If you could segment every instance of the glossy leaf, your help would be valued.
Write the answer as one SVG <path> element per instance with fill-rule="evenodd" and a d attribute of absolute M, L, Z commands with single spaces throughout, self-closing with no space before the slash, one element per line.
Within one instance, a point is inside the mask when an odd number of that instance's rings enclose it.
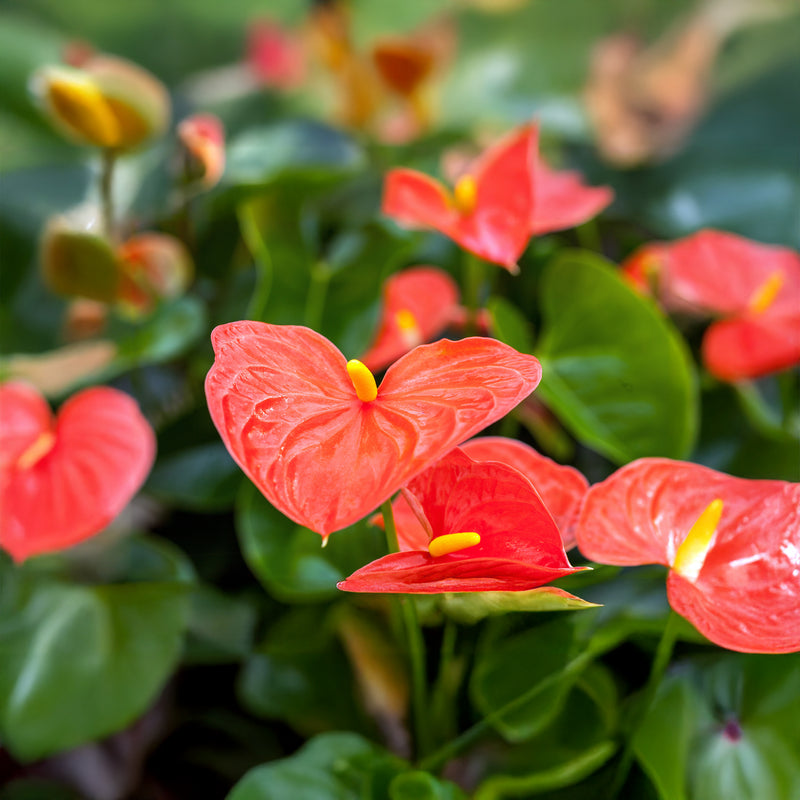
<path fill-rule="evenodd" d="M 684 664 L 681 670 L 667 676 L 633 740 L 637 757 L 658 788 L 662 800 L 680 800 L 686 797 L 724 797 L 738 800 L 758 796 L 789 800 L 800 791 L 800 772 L 795 755 L 800 744 L 800 734 L 791 712 L 792 700 L 798 689 L 797 657 L 729 657 L 712 661 L 698 660 Z"/>
<path fill-rule="evenodd" d="M 287 516 L 325 536 L 363 517 L 448 450 L 506 413 L 535 388 L 539 379 L 539 362 L 491 340 L 478 338 L 420 346 L 397 362 L 387 371 L 374 402 L 360 401 L 346 370 L 344 357 L 330 342 L 308 328 L 239 322 L 216 328 L 212 336 L 217 358 L 205 382 L 211 416 L 231 454 L 268 499 Z"/>
<path fill-rule="evenodd" d="M 628 288 L 611 267 L 594 255 L 576 251 L 559 257 L 548 265 L 541 282 L 541 302 L 544 324 L 536 352 L 543 362 L 544 378 L 539 394 L 578 439 L 621 464 L 640 456 L 657 454 L 678 457 L 686 454 L 694 441 L 697 414 L 695 381 L 689 357 L 675 331 L 650 303 Z"/>
<path fill-rule="evenodd" d="M 97 739 L 124 728 L 143 713 L 153 700 L 174 667 L 179 655 L 188 607 L 188 586 L 177 573 L 156 581 L 83 586 L 57 581 L 0 562 L 5 590 L 0 603 L 0 648 L 4 654 L 0 682 L 0 727 L 5 745 L 21 760 L 32 760 Z"/>

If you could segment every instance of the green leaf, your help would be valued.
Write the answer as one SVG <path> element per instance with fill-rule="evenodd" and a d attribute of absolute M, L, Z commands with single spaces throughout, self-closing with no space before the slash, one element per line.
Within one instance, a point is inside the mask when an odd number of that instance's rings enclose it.
<path fill-rule="evenodd" d="M 171 505 L 192 510 L 209 511 L 226 509 L 232 506 L 242 479 L 242 472 L 230 456 L 222 443 L 206 443 L 186 448 L 159 458 L 146 483 L 145 490 Z"/>
<path fill-rule="evenodd" d="M 540 287 L 544 325 L 536 354 L 542 362 L 543 377 L 537 393 L 580 441 L 621 464 L 642 456 L 686 457 L 693 443 L 697 424 L 697 394 L 695 377 L 686 348 L 676 331 L 649 300 L 641 297 L 624 283 L 613 266 L 589 252 L 570 251 L 552 261 L 545 270 Z"/>
<path fill-rule="evenodd" d="M 596 607 L 597 604 L 591 603 L 555 587 L 547 586 L 531 590 L 516 592 L 485 592 L 447 593 L 442 596 L 442 608 L 446 614 L 461 623 L 473 624 L 488 616 L 516 612 L 564 611 Z"/>
<path fill-rule="evenodd" d="M 5 746 L 20 760 L 33 760 L 104 737 L 127 726 L 146 710 L 177 663 L 188 610 L 188 584 L 179 579 L 150 582 L 84 586 L 67 583 L 39 571 L 37 565 L 14 567 L 4 559 L 0 564 L 2 592 L 0 605 L 0 729 Z"/>
<path fill-rule="evenodd" d="M 344 732 L 320 734 L 302 747 L 295 755 L 257 767 L 245 775 L 228 796 L 227 800 L 464 800 L 465 794 L 454 785 L 418 771 L 411 771 L 406 763 L 358 735 Z"/>
<path fill-rule="evenodd" d="M 500 641 L 485 641 L 475 665 L 470 686 L 473 701 L 482 714 L 487 715 L 523 696 L 527 698 L 524 703 L 504 714 L 495 722 L 495 726 L 509 742 L 519 742 L 528 739 L 543 729 L 558 714 L 580 670 L 569 666 L 574 654 L 574 629 L 567 619 L 557 618 L 529 630 Z"/>
<path fill-rule="evenodd" d="M 681 669 L 666 677 L 635 735 L 633 742 L 637 757 L 665 800 L 680 800 L 685 797 L 742 800 L 753 797 L 790 800 L 800 795 L 800 767 L 796 755 L 800 746 L 800 727 L 797 722 L 796 710 L 800 689 L 800 659 L 797 655 L 769 656 L 727 654 L 713 659 L 697 659 L 681 665 Z"/>
<path fill-rule="evenodd" d="M 289 602 L 304 602 L 324 600 L 338 596 L 337 583 L 368 562 L 385 554 L 381 532 L 363 522 L 333 534 L 323 549 L 320 535 L 295 523 L 273 507 L 249 482 L 243 488 L 237 502 L 236 526 L 245 560 L 264 586 L 277 598 Z"/>
<path fill-rule="evenodd" d="M 487 303 L 487 307 L 491 317 L 492 331 L 500 340 L 523 353 L 534 353 L 534 342 L 529 322 L 523 313 L 508 300 L 502 297 L 491 297 Z"/>
<path fill-rule="evenodd" d="M 266 639 L 246 662 L 238 683 L 239 697 L 248 709 L 262 717 L 282 719 L 305 735 L 331 729 L 359 727 L 360 712 L 355 699 L 355 688 L 348 660 L 336 637 L 328 614 L 322 614 L 318 607 L 294 609 L 272 626 Z"/>
<path fill-rule="evenodd" d="M 290 120 L 249 129 L 233 139 L 228 145 L 226 167 L 223 182 L 228 185 L 263 186 L 285 176 L 316 178 L 324 178 L 352 170 L 360 166 L 363 160 L 363 153 L 353 140 L 345 134 L 320 123 L 301 120 Z"/>

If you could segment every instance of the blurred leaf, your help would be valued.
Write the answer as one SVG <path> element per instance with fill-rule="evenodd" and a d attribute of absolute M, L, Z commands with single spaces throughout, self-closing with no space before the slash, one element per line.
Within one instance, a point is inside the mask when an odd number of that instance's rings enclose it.
<path fill-rule="evenodd" d="M 202 511 L 222 510 L 232 507 L 237 492 L 241 483 L 242 473 L 221 442 L 195 445 L 167 455 L 159 457 L 145 485 L 145 490 L 173 506 Z"/>
<path fill-rule="evenodd" d="M 220 591 L 211 585 L 198 585 L 192 595 L 187 632 L 188 636 L 184 661 L 191 663 L 225 663 L 242 659 L 251 652 L 257 618 L 256 611 L 250 603 Z"/>
<path fill-rule="evenodd" d="M 461 623 L 472 624 L 488 616 L 516 612 L 564 611 L 595 607 L 595 605 L 564 591 L 551 586 L 545 586 L 533 590 L 509 592 L 489 592 L 447 593 L 442 596 L 442 606 L 445 613 Z"/>
<path fill-rule="evenodd" d="M 355 686 L 349 662 L 328 621 L 329 615 L 315 607 L 294 609 L 272 626 L 265 641 L 246 662 L 239 678 L 238 689 L 242 703 L 252 712 L 264 717 L 285 720 L 305 736 L 327 730 L 341 728 L 358 729 L 363 718 L 355 698 Z M 324 670 L 319 669 L 324 662 Z"/>
<path fill-rule="evenodd" d="M 368 562 L 385 554 L 382 533 L 363 522 L 332 534 L 324 549 L 319 534 L 298 525 L 278 511 L 264 498 L 252 484 L 248 483 L 243 488 L 237 502 L 236 525 L 244 557 L 250 567 L 267 589 L 279 599 L 289 602 L 309 602 L 332 598 L 338 595 L 337 583 Z"/>
<path fill-rule="evenodd" d="M 513 303 L 502 297 L 491 297 L 487 305 L 491 318 L 492 331 L 500 340 L 523 353 L 534 353 L 535 347 L 530 324 L 527 318 Z"/>
<path fill-rule="evenodd" d="M 575 654 L 575 633 L 569 619 L 559 617 L 518 634 L 498 641 L 485 641 L 477 658 L 469 689 L 474 702 L 483 715 L 487 715 L 524 695 L 528 698 L 522 705 L 505 714 L 495 722 L 495 726 L 509 742 L 524 741 L 542 730 L 558 714 L 580 670 L 569 666 Z"/>
<path fill-rule="evenodd" d="M 263 186 L 288 175 L 312 178 L 324 178 L 354 169 L 362 164 L 363 154 L 354 141 L 344 134 L 322 124 L 309 121 L 298 120 L 280 122 L 251 129 L 238 135 L 228 145 L 226 167 L 223 182 L 227 185 Z"/>
<path fill-rule="evenodd" d="M 0 724 L 4 742 L 19 759 L 32 760 L 100 738 L 125 727 L 146 710 L 177 663 L 188 609 L 188 585 L 182 580 L 85 586 L 75 585 L 36 574 L 35 568 L 15 567 L 2 558 L 2 593 L 0 597 Z"/>
<path fill-rule="evenodd" d="M 642 456 L 686 457 L 695 437 L 697 411 L 695 377 L 685 346 L 674 329 L 650 301 L 636 294 L 604 260 L 588 252 L 570 251 L 550 262 L 540 283 L 543 329 L 536 353 L 543 365 L 543 378 L 537 392 L 579 440 L 621 464 Z"/>
<path fill-rule="evenodd" d="M 800 729 L 795 711 L 796 699 L 800 690 L 800 662 L 797 655 L 769 656 L 728 654 L 712 660 L 700 659 L 686 663 L 665 679 L 634 738 L 635 751 L 644 768 L 656 784 L 664 800 L 679 800 L 684 797 L 735 800 L 757 797 L 778 800 L 791 800 L 800 794 L 800 767 L 796 755 L 800 748 Z"/>
<path fill-rule="evenodd" d="M 338 732 L 319 735 L 307 743 L 293 756 L 260 766 L 250 771 L 233 789 L 227 800 L 352 800 L 465 800 L 465 795 L 454 785 L 417 771 L 411 771 L 405 763 L 360 736 L 351 733 Z"/>
<path fill-rule="evenodd" d="M 21 779 L 12 781 L 0 789 L 0 800 L 81 800 L 80 796 L 74 791 L 62 784 L 35 778 L 30 779 Z"/>

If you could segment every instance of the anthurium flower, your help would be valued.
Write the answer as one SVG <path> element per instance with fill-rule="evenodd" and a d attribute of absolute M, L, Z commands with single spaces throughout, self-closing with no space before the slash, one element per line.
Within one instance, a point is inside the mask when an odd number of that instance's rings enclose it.
<path fill-rule="evenodd" d="M 412 480 L 403 491 L 426 533 L 426 538 L 416 549 L 390 554 L 363 567 L 338 584 L 341 590 L 359 592 L 424 593 L 530 590 L 579 570 L 569 564 L 556 524 L 535 489 L 521 473 L 500 463 L 476 463 L 458 447 Z"/>
<path fill-rule="evenodd" d="M 252 73 L 264 86 L 284 91 L 290 91 L 299 87 L 305 80 L 307 69 L 305 48 L 299 32 L 284 27 L 276 21 L 265 19 L 260 19 L 249 24 L 247 32 L 246 63 Z"/>
<path fill-rule="evenodd" d="M 375 341 L 361 359 L 370 370 L 379 371 L 418 345 L 428 341 L 444 331 L 458 309 L 459 294 L 457 284 L 447 273 L 434 267 L 421 266 L 404 270 L 392 276 L 386 281 L 383 292 L 383 304 L 380 325 Z"/>
<path fill-rule="evenodd" d="M 585 185 L 579 172 L 572 170 L 556 170 L 549 167 L 540 157 L 536 164 L 534 174 L 533 207 L 531 221 L 531 234 L 538 235 L 574 227 L 583 223 L 594 217 L 612 203 L 614 196 L 613 190 L 606 186 L 593 187 Z"/>
<path fill-rule="evenodd" d="M 433 228 L 447 235 L 464 248 L 486 260 L 500 265 L 514 273 L 518 271 L 517 262 L 530 239 L 530 223 L 534 205 L 532 181 L 538 134 L 535 126 L 529 124 L 511 133 L 487 150 L 457 182 L 452 192 L 437 181 L 422 173 L 408 169 L 394 169 L 387 174 L 383 199 L 383 212 L 401 224 Z"/>
<path fill-rule="evenodd" d="M 120 275 L 119 286 L 116 300 L 124 310 L 133 315 L 139 315 L 151 312 L 159 301 L 177 297 L 183 294 L 191 281 L 194 271 L 192 259 L 182 242 L 174 237 L 166 234 L 148 232 L 131 237 L 120 245 L 116 252 L 118 268 Z"/>
<path fill-rule="evenodd" d="M 665 459 L 647 458 L 630 463 L 587 492 L 577 530 L 578 547 L 585 556 L 601 563 L 625 566 L 656 563 L 670 567 L 666 588 L 671 606 L 713 642 L 725 648 L 745 652 L 781 653 L 800 650 L 800 484 L 769 480 L 748 480 L 729 476 L 702 466 Z"/>
<path fill-rule="evenodd" d="M 588 481 L 579 471 L 572 467 L 562 465 L 539 453 L 527 444 L 511 438 L 487 436 L 471 439 L 460 446 L 460 450 L 476 462 L 498 462 L 515 469 L 527 478 L 539 494 L 558 526 L 565 549 L 568 550 L 576 544 L 574 532 L 583 498 L 588 490 Z M 426 547 L 428 535 L 405 497 L 401 494 L 392 504 L 400 550 L 417 550 Z M 378 525 L 383 525 L 382 515 L 377 514 L 371 521 Z"/>
<path fill-rule="evenodd" d="M 66 136 L 79 142 L 113 150 L 126 150 L 137 147 L 149 138 L 159 135 L 166 129 L 170 114 L 170 102 L 166 87 L 151 74 L 134 64 L 123 59 L 102 55 L 91 55 L 81 63 L 80 68 L 61 66 L 46 66 L 35 74 L 32 80 L 32 89 L 40 99 L 51 120 Z"/>
<path fill-rule="evenodd" d="M 538 360 L 491 339 L 471 338 L 453 342 L 446 340 L 416 348 L 390 367 L 378 388 L 370 371 L 359 361 L 347 361 L 333 344 L 309 328 L 244 321 L 218 326 L 211 335 L 216 358 L 205 382 L 210 414 L 231 455 L 272 504 L 290 518 L 326 536 L 362 518 L 444 453 L 509 411 L 537 386 L 542 373 Z"/>
<path fill-rule="evenodd" d="M 13 381 L 0 386 L 0 454 L 0 544 L 17 562 L 35 554 L 58 551 L 91 537 L 111 522 L 128 503 L 146 478 L 155 457 L 155 435 L 132 398 L 120 391 L 107 387 L 96 387 L 79 392 L 63 404 L 55 418 L 41 395 L 31 385 Z"/>
<path fill-rule="evenodd" d="M 197 180 L 207 189 L 217 185 L 224 171 L 225 163 L 225 137 L 224 128 L 221 121 L 216 115 L 207 113 L 196 113 L 182 120 L 177 129 L 177 135 L 185 156 L 185 174 L 190 181 Z"/>
<path fill-rule="evenodd" d="M 719 317 L 707 330 L 702 343 L 702 358 L 710 372 L 723 380 L 733 381 L 762 376 L 800 363 L 800 255 L 787 248 L 761 244 L 735 235 L 712 230 L 704 230 L 671 244 L 659 243 L 648 245 L 636 252 L 623 266 L 624 272 L 633 285 L 643 291 L 654 289 L 663 305 L 672 310 L 711 314 Z"/>

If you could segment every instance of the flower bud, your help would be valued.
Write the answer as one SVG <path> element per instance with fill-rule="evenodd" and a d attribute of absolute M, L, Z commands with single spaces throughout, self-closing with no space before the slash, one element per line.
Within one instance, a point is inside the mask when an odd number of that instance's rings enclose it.
<path fill-rule="evenodd" d="M 210 188 L 218 183 L 224 171 L 225 163 L 225 145 L 224 128 L 218 117 L 212 114 L 199 113 L 186 118 L 178 125 L 177 133 L 185 158 L 185 174 L 188 182 L 198 181 L 206 188 Z"/>
<path fill-rule="evenodd" d="M 160 300 L 173 298 L 181 295 L 190 283 L 194 270 L 190 255 L 182 243 L 172 236 L 156 233 L 144 233 L 128 239 L 117 250 L 118 266 L 120 274 L 120 287 L 117 299 L 122 309 L 133 316 L 149 313 Z"/>
<path fill-rule="evenodd" d="M 90 57 L 82 62 L 80 69 L 61 66 L 45 66 L 34 75 L 31 88 L 39 98 L 52 122 L 66 136 L 80 143 L 116 150 L 128 150 L 161 133 L 166 129 L 170 114 L 170 102 L 166 87 L 148 72 L 125 60 L 108 56 L 99 55 Z"/>

